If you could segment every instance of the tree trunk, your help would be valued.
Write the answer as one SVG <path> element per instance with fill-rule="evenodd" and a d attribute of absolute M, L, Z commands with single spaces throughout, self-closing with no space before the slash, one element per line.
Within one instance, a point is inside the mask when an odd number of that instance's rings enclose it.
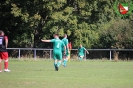
<path fill-rule="evenodd" d="M 114 60 L 117 61 L 119 60 L 119 52 L 118 51 L 114 51 Z"/>

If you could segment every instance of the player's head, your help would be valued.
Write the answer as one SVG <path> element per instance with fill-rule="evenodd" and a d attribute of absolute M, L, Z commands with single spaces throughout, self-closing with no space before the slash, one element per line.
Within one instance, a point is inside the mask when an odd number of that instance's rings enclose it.
<path fill-rule="evenodd" d="M 67 38 L 67 34 L 64 34 L 64 37 Z"/>
<path fill-rule="evenodd" d="M 59 38 L 59 34 L 56 33 L 52 36 L 54 36 L 54 38 Z"/>
<path fill-rule="evenodd" d="M 4 35 L 4 33 L 1 29 L 0 31 L 0 35 Z"/>
<path fill-rule="evenodd" d="M 80 44 L 80 49 L 82 46 L 82 44 Z"/>

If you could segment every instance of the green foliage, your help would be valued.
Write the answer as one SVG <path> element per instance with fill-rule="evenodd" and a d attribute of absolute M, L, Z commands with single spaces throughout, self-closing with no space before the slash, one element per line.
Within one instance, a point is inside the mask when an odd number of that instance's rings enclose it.
<path fill-rule="evenodd" d="M 117 49 L 132 48 L 133 46 L 132 47 L 133 37 L 133 32 L 132 30 L 133 26 L 131 25 L 133 22 L 133 21 L 126 20 L 124 19 L 125 20 L 119 19 L 118 18 L 115 22 L 114 21 L 107 30 L 103 31 L 103 33 L 101 33 L 101 38 L 100 36 L 101 40 L 101 43 L 103 40 L 102 47 L 107 48 L 105 47 L 112 48 L 119 48 Z"/>
<path fill-rule="evenodd" d="M 84 47 L 89 48 L 129 48 L 133 47 L 132 44 L 133 40 L 132 39 L 132 28 L 133 14 L 131 14 L 127 17 L 124 19 L 127 21 L 123 21 L 125 20 L 120 18 L 119 17 L 114 10 L 114 6 L 115 0 L 83 0 L 21 0 L 23 1 L 17 0 L 4 0 L 6 1 L 1 1 L 0 8 L 1 12 L 0 13 L 1 20 L 0 18 L 0 25 L 1 29 L 5 31 L 8 36 L 10 37 L 9 42 L 9 47 L 48 47 L 49 44 L 42 44 L 40 41 L 41 38 L 47 39 L 51 39 L 53 35 L 53 33 L 58 32 L 62 38 L 65 32 L 66 33 L 68 34 L 69 41 L 71 41 L 73 45 L 73 48 L 78 48 L 79 44 L 83 44 Z M 130 0 L 123 0 L 127 2 Z M 124 1 L 122 0 L 118 0 L 122 2 Z M 127 33 L 124 36 L 123 33 Z M 120 26 L 115 26 L 118 25 Z"/>

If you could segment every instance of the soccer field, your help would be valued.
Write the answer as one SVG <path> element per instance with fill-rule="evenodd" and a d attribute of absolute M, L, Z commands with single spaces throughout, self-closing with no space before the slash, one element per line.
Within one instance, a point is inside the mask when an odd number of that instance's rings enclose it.
<path fill-rule="evenodd" d="M 59 71 L 55 71 L 53 65 L 53 60 L 10 60 L 9 63 L 9 65 L 11 72 L 9 73 L 4 72 L 0 73 L 0 88 L 133 88 L 133 63 L 132 61 L 128 62 L 121 61 L 117 62 L 110 61 L 90 60 L 79 62 L 75 60 L 68 62 L 68 66 L 65 68 L 62 66 L 60 66 Z"/>

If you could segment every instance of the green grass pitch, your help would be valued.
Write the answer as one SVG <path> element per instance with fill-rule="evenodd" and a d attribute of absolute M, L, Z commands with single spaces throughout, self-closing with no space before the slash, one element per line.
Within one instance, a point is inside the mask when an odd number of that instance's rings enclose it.
<path fill-rule="evenodd" d="M 61 65 L 59 69 L 59 71 L 55 71 L 53 65 L 53 60 L 10 60 L 9 63 L 9 67 L 11 71 L 12 72 L 8 73 L 4 72 L 0 73 L 0 88 L 133 88 L 133 63 L 132 61 L 126 62 L 128 61 L 121 61 L 117 62 L 111 61 L 90 60 L 79 62 L 75 60 L 70 60 L 72 61 L 68 62 L 68 66 L 65 68 Z"/>

